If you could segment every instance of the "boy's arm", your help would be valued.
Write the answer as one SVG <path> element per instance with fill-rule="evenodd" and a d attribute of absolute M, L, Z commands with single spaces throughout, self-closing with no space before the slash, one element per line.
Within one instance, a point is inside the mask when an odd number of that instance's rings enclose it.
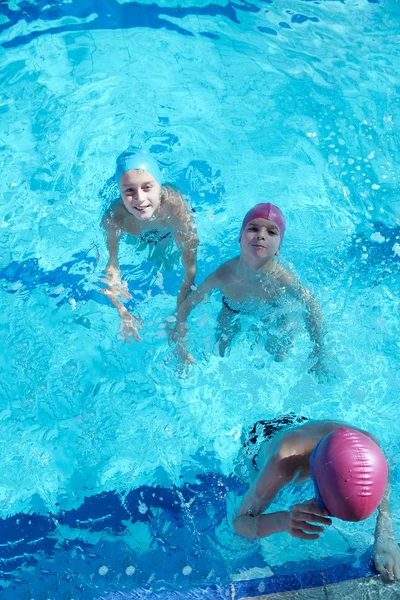
<path fill-rule="evenodd" d="M 206 294 L 219 286 L 218 275 L 218 271 L 215 271 L 208 276 L 180 305 L 177 312 L 175 331 L 178 337 L 184 337 L 188 330 L 186 323 L 188 316 L 195 306 L 200 303 Z"/>
<path fill-rule="evenodd" d="M 282 462 L 278 455 L 270 458 L 246 494 L 237 512 L 237 516 L 233 518 L 233 524 L 235 532 L 250 539 L 262 537 L 266 537 L 273 534 L 287 530 L 288 513 L 284 511 L 265 515 L 261 514 L 270 504 L 276 495 L 285 485 L 291 481 L 292 475 L 288 474 L 284 468 Z"/>
<path fill-rule="evenodd" d="M 283 280 L 283 282 L 288 292 L 300 302 L 305 308 L 304 318 L 307 330 L 311 339 L 314 344 L 313 352 L 315 356 L 320 356 L 323 354 L 324 346 L 323 340 L 324 334 L 324 328 L 321 309 L 311 292 L 306 288 L 292 275 L 287 273 Z"/>
<path fill-rule="evenodd" d="M 398 545 L 395 540 L 393 530 L 392 520 L 390 512 L 390 485 L 388 481 L 385 491 L 378 509 L 378 513 L 375 531 L 374 552 L 374 562 L 377 570 L 385 580 L 392 581 L 400 579 L 400 553 Z"/>
<path fill-rule="evenodd" d="M 270 459 L 265 466 L 245 497 L 238 511 L 237 518 L 233 519 L 234 528 L 237 533 L 251 539 L 267 537 L 275 533 L 286 532 L 293 537 L 309 540 L 318 539 L 323 530 L 323 526 L 331 526 L 331 521 L 328 517 L 327 512 L 319 507 L 314 499 L 293 506 L 290 511 L 283 511 L 267 514 L 261 514 L 270 504 L 278 492 L 286 485 L 291 482 L 298 470 L 298 463 L 296 457 L 287 452 L 283 457 L 278 454 Z"/>

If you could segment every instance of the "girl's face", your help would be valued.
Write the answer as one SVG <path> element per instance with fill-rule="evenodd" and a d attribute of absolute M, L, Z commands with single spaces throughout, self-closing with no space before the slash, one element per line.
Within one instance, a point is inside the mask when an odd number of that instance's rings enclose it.
<path fill-rule="evenodd" d="M 241 250 L 243 254 L 254 259 L 256 258 L 265 260 L 269 260 L 274 257 L 278 253 L 280 245 L 280 231 L 276 224 L 271 221 L 261 218 L 257 218 L 247 224 L 242 234 L 240 241 Z"/>
<path fill-rule="evenodd" d="M 121 196 L 125 207 L 127 211 L 138 219 L 145 221 L 150 219 L 160 206 L 160 199 L 161 187 L 151 174 L 146 171 L 138 170 L 131 170 L 126 172 L 121 176 L 119 184 Z"/>

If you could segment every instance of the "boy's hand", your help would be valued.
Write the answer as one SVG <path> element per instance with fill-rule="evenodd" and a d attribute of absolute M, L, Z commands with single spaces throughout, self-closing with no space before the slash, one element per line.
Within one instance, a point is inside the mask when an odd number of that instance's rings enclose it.
<path fill-rule="evenodd" d="M 190 354 L 186 348 L 183 340 L 178 340 L 178 341 L 174 349 L 174 355 L 179 362 L 188 366 L 196 363 L 195 358 Z"/>
<path fill-rule="evenodd" d="M 130 338 L 132 338 L 138 342 L 143 341 L 137 330 L 142 328 L 143 320 L 139 314 L 139 318 L 135 317 L 128 313 L 121 318 L 122 328 L 121 333 L 127 343 L 130 344 Z"/>
<path fill-rule="evenodd" d="M 398 545 L 394 539 L 385 535 L 381 535 L 376 539 L 375 546 L 374 563 L 378 572 L 385 581 L 395 581 L 400 580 L 400 551 Z"/>
<path fill-rule="evenodd" d="M 168 340 L 170 345 L 174 343 L 182 344 L 185 337 L 188 332 L 188 326 L 184 323 L 178 323 L 173 327 L 168 321 L 166 327 L 168 335 Z"/>
<path fill-rule="evenodd" d="M 326 354 L 324 350 L 314 350 L 311 354 L 309 358 L 316 360 L 313 366 L 309 369 L 308 373 L 315 375 L 319 383 L 325 383 L 335 377 L 329 366 L 330 357 Z"/>
<path fill-rule="evenodd" d="M 288 514 L 288 520 L 286 530 L 292 537 L 308 540 L 314 540 L 319 538 L 324 529 L 321 525 L 329 526 L 333 523 L 328 516 L 327 512 L 319 507 L 315 499 L 299 504 L 295 505 Z M 317 523 L 320 525 L 315 525 L 311 523 Z"/>
<path fill-rule="evenodd" d="M 317 378 L 319 383 L 325 383 L 330 380 L 331 373 L 324 359 L 318 359 L 316 363 L 309 369 L 309 373 L 314 374 Z"/>

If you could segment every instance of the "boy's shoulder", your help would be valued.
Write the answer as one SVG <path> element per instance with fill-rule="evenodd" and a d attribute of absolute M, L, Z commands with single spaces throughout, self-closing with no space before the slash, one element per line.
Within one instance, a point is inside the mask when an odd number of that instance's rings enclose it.
<path fill-rule="evenodd" d="M 239 257 L 234 258 L 229 260 L 224 263 L 219 267 L 218 267 L 214 273 L 216 279 L 220 281 L 226 282 L 227 280 L 232 278 L 235 276 Z"/>
<path fill-rule="evenodd" d="M 298 278 L 287 268 L 281 262 L 277 261 L 277 265 L 274 273 L 276 278 L 282 286 L 286 287 L 290 287 L 294 286 L 298 282 Z"/>

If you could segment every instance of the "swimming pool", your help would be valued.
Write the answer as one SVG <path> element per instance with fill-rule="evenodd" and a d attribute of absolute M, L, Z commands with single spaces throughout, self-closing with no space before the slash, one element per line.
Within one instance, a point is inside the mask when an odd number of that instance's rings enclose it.
<path fill-rule="evenodd" d="M 267 0 L 151 4 L 147 2 L 17 2 L 2 5 L 0 19 L 2 181 L 1 249 L 2 335 L 0 503 L 3 598 L 98 598 L 132 589 L 138 597 L 200 589 L 214 597 L 227 597 L 235 580 L 247 581 L 246 594 L 301 587 L 369 573 L 374 522 L 335 525 L 318 543 L 308 545 L 282 536 L 251 544 L 233 534 L 229 520 L 246 485 L 233 473 L 242 431 L 260 420 L 291 410 L 311 418 L 338 418 L 361 426 L 378 435 L 391 462 L 393 482 L 399 482 L 399 424 L 396 418 L 399 392 L 398 291 L 400 255 L 400 212 L 398 198 L 399 133 L 398 20 L 395 2 Z M 107 258 L 99 220 L 114 191 L 111 181 L 116 155 L 132 141 L 156 154 L 167 178 L 192 199 L 200 238 L 198 280 L 237 251 L 237 234 L 244 212 L 263 197 L 282 206 L 289 222 L 282 256 L 314 291 L 324 310 L 337 380 L 321 385 L 307 373 L 310 344 L 304 329 L 299 332 L 294 350 L 286 361 L 278 365 L 252 346 L 246 328 L 227 359 L 216 358 L 212 351 L 219 296 L 194 312 L 195 334 L 190 338 L 199 366 L 179 380 L 165 336 L 164 322 L 174 309 L 180 269 L 160 269 L 145 252 L 123 242 L 120 259 L 145 325 L 143 343 L 129 346 L 119 340 L 117 315 L 97 289 Z M 395 533 L 399 523 L 399 491 L 395 483 L 391 497 Z M 277 500 L 281 505 L 295 500 L 290 489 Z M 305 486 L 299 497 L 308 498 L 311 488 Z"/>

